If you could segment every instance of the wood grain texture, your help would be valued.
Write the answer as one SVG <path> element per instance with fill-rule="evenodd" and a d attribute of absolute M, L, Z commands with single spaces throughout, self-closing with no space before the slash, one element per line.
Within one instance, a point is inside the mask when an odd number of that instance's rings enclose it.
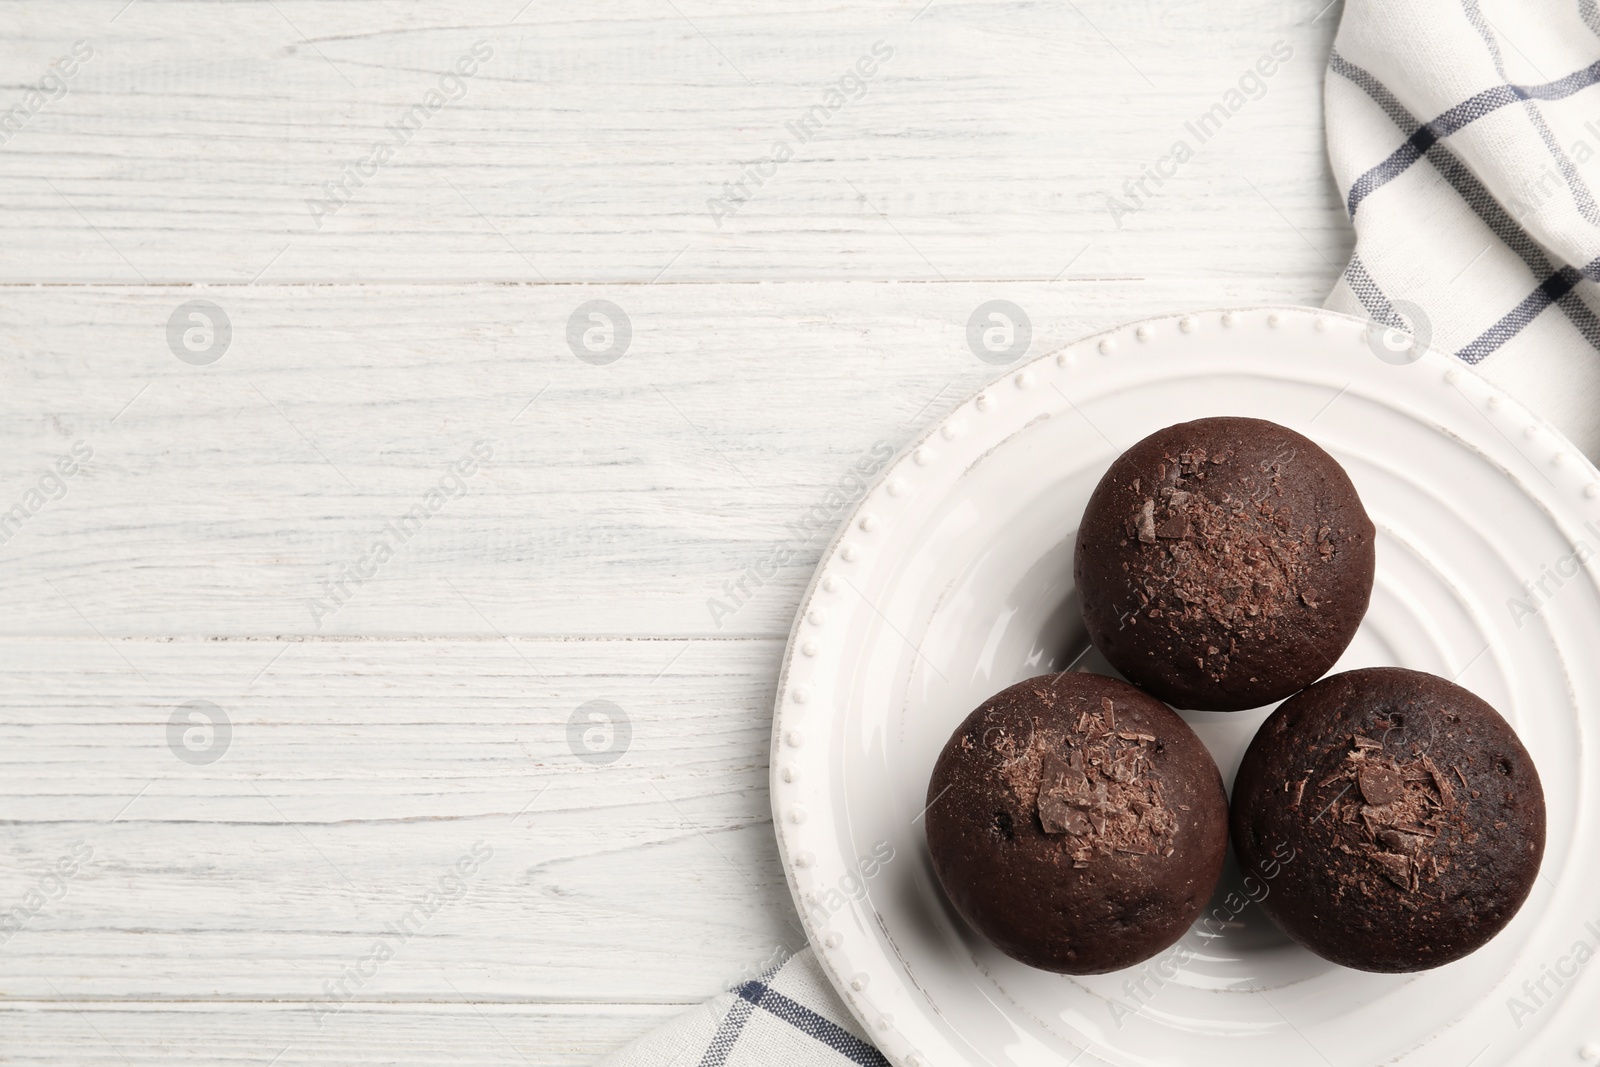
<path fill-rule="evenodd" d="M 10 645 L 34 666 L 6 671 L 0 802 L 8 862 L 0 874 L 0 902 L 20 903 L 81 840 L 93 855 L 2 949 L 6 993 L 22 997 L 314 999 L 443 878 L 460 896 L 439 910 L 372 979 L 346 991 L 365 1001 L 437 993 L 441 967 L 468 996 L 536 1001 L 701 1000 L 780 943 L 801 944 L 771 834 L 765 767 L 779 641 L 435 640 L 294 642 L 186 640 L 49 641 Z M 197 698 L 222 707 L 233 730 L 221 760 L 188 765 L 170 750 L 167 724 L 175 708 Z M 584 762 L 569 738 L 568 719 L 591 700 L 611 701 L 629 721 L 632 740 L 611 764 Z M 477 846 L 490 854 L 471 877 L 448 879 L 454 863 Z"/>
<path fill-rule="evenodd" d="M 9 207 L 0 225 L 0 278 L 34 281 L 567 281 L 1054 278 L 1070 263 L 1078 273 L 1182 278 L 1201 266 L 1240 277 L 1337 266 L 1348 227 L 1327 173 L 1320 122 L 1322 70 L 1337 13 L 1300 0 L 1234 0 L 1226 5 L 905 1 L 841 5 L 795 3 L 758 13 L 732 0 L 666 5 L 553 1 L 459 4 L 280 0 L 217 5 L 141 0 L 113 23 L 117 2 L 46 4 L 12 1 L 6 63 L 16 82 L 38 78 L 80 38 L 96 53 L 0 152 L 0 191 Z M 1148 184 L 1150 207 L 1116 223 L 1105 203 L 1158 158 L 1278 40 L 1295 54 L 1234 117 L 1162 186 Z M 359 185 L 344 178 L 478 41 L 492 54 L 469 80 Z M 894 53 L 803 141 L 790 132 L 880 41 Z M 781 139 L 794 152 L 721 224 L 707 207 Z M 345 179 L 348 203 L 318 219 L 306 203 Z"/>
<path fill-rule="evenodd" d="M 19 1067 L 126 1067 L 130 1064 L 215 1063 L 324 1067 L 331 1063 L 393 1067 L 435 1067 L 442 1063 L 535 1064 L 539 1067 L 583 1067 L 613 1050 L 617 1033 L 649 1030 L 685 1009 L 674 1005 L 605 1004 L 521 1006 L 465 1002 L 405 1003 L 352 1007 L 319 1030 L 298 1006 L 275 1003 L 198 1003 L 142 1005 L 119 1002 L 57 1002 L 12 1001 L 0 1006 L 0 1057 Z"/>
<path fill-rule="evenodd" d="M 131 289 L 13 290 L 0 322 L 18 343 L 0 375 L 16 416 L 0 425 L 10 505 L 79 440 L 95 457 L 0 548 L 13 569 L 2 633 L 103 634 L 602 634 L 784 636 L 813 563 L 838 515 L 736 614 L 715 620 L 705 604 L 825 497 L 876 444 L 895 451 L 998 372 L 967 348 L 966 320 L 983 301 L 1005 297 L 1030 313 L 1035 355 L 1096 329 L 1171 307 L 1311 300 L 1322 280 L 1307 277 L 1170 283 L 788 283 L 770 286 L 360 288 L 251 287 L 206 290 L 234 320 L 233 345 L 219 363 L 197 368 L 172 358 L 163 331 L 168 314 L 196 291 Z M 324 589 L 423 497 L 476 441 L 491 441 L 493 459 L 342 603 Z M 634 322 L 630 351 L 608 367 L 579 362 L 565 344 L 565 325 L 576 306 L 594 297 L 615 300 Z"/>
<path fill-rule="evenodd" d="M 1320 85 L 1338 11 L 1313 0 L 1161 4 L 982 2 L 580 4 L 119 0 L 0 0 L 0 195 L 0 850 L 0 958 L 0 1060 L 19 1063 L 587 1063 L 801 942 L 771 835 L 765 776 L 772 693 L 789 623 L 833 516 L 733 615 L 715 619 L 706 603 L 816 508 L 860 459 L 900 447 L 1001 369 L 968 348 L 967 319 L 988 299 L 1015 301 L 1033 321 L 1030 356 L 1128 318 L 1198 306 L 1321 302 L 1351 244 L 1323 156 Z M 1278 40 L 1295 53 L 1196 155 L 1158 185 L 1143 173 Z M 330 1015 L 328 991 L 474 847 L 493 854 Z M 494 452 L 366 581 L 344 577 L 478 442 Z M 579 360 L 568 344 L 569 319 L 588 300 L 619 304 L 633 326 L 627 353 L 607 366 Z M 223 358 L 202 367 L 174 358 L 168 318 L 197 298 L 220 306 L 233 331 Z M 169 719 L 191 700 L 224 710 L 233 734 L 218 762 L 185 763 L 169 744 Z M 632 734 L 621 759 L 596 764 L 568 722 L 590 700 L 621 708 Z M 93 50 L 56 95 L 8 129 L 3 118 L 81 39 Z M 409 112 L 418 128 L 357 183 L 344 175 Z M 490 53 L 436 111 L 426 96 L 477 42 Z M 94 454 L 56 485 L 48 472 L 79 443 Z M 882 41 L 872 74 L 841 82 Z M 743 180 L 748 202 L 712 211 Z M 1107 197 L 1140 209 L 1113 219 Z"/>

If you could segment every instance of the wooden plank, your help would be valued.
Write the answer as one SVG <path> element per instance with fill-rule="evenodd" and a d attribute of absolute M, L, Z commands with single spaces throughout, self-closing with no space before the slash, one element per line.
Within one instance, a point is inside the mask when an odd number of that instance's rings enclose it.
<path fill-rule="evenodd" d="M 534 280 L 1051 279 L 1069 267 L 1081 275 L 1236 278 L 1325 272 L 1342 263 L 1349 229 L 1324 161 L 1320 85 L 1336 19 L 1318 0 L 1246 0 L 1187 11 L 1102 0 L 1052 6 L 907 0 L 856 6 L 803 1 L 759 12 L 729 0 L 651 7 L 572 0 L 475 6 L 282 0 L 216 5 L 140 0 L 113 21 L 119 3 L 77 1 L 10 5 L 4 59 L 17 84 L 40 80 L 80 39 L 94 54 L 0 147 L 0 278 L 14 281 L 147 282 Z M 1184 127 L 1224 100 L 1237 106 L 1204 141 Z M 1183 138 L 1195 155 L 1155 180 L 1144 177 Z M 437 111 L 424 106 L 462 59 L 476 74 L 448 84 Z M 1119 218 L 1108 197 L 1140 210 Z M 731 214 L 709 204 L 745 197 Z M 1253 73 L 1266 56 L 1273 76 Z"/>
<path fill-rule="evenodd" d="M 799 594 L 843 510 L 812 512 L 861 460 L 879 462 L 1004 368 L 981 361 L 967 345 L 967 320 L 988 299 L 1016 302 L 1033 321 L 1030 357 L 1096 329 L 1170 307 L 1315 299 L 1328 277 L 1230 281 L 891 284 L 801 283 L 767 286 L 501 287 L 242 287 L 207 291 L 233 323 L 227 352 L 207 367 L 180 362 L 167 347 L 166 322 L 195 289 L 15 289 L 0 308 L 0 335 L 12 353 L 0 367 L 0 508 L 37 506 L 24 521 L 0 526 L 6 575 L 0 633 L 78 635 L 537 634 L 786 635 Z M 566 342 L 567 320 L 589 299 L 614 300 L 633 322 L 627 355 L 604 367 L 578 360 Z M 737 576 L 808 520 L 812 525 L 778 575 L 729 617 L 707 607 Z M 480 441 L 494 453 L 413 537 L 395 529 Z M 58 488 L 52 466 L 80 442 L 94 457 Z M 382 540 L 396 553 L 379 567 L 369 550 Z M 345 567 L 372 572 L 367 581 L 347 581 Z"/>
<path fill-rule="evenodd" d="M 350 1064 L 395 1067 L 436 1067 L 441 1063 L 476 1065 L 527 1063 L 548 1067 L 587 1065 L 688 1008 L 677 1005 L 612 1004 L 535 1006 L 457 1003 L 353 1006 L 318 1029 L 296 1006 L 272 1003 L 138 1005 L 121 1002 L 0 1002 L 0 1058 L 19 1067 L 128 1067 L 129 1063 L 300 1065 Z"/>
<path fill-rule="evenodd" d="M 0 999 L 80 998 L 410 1001 L 444 996 L 443 973 L 469 1000 L 694 1002 L 712 995 L 779 944 L 803 945 L 772 838 L 765 776 L 776 641 L 316 641 L 292 644 L 278 659 L 268 641 L 43 641 L 6 643 L 0 700 L 0 913 Z M 174 736 L 168 721 L 199 699 L 223 711 L 231 730 Z M 600 700 L 622 727 L 581 738 L 568 722 Z"/>

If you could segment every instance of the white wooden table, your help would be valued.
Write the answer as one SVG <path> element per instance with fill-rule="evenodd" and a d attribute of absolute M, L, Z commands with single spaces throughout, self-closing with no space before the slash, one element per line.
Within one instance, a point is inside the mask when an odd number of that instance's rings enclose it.
<path fill-rule="evenodd" d="M 878 442 L 895 449 L 1001 369 L 968 348 L 968 317 L 987 300 L 1011 300 L 1032 320 L 1029 354 L 1144 313 L 1199 306 L 1321 301 L 1351 242 L 1322 152 L 1320 81 L 1339 11 L 1322 0 L 788 3 L 759 13 L 731 0 L 416 2 L 9 0 L 0 4 L 0 109 L 21 108 L 0 131 L 0 330 L 0 1061 L 8 1063 L 588 1063 L 801 941 L 771 838 L 766 783 L 769 708 L 788 625 L 827 529 L 729 613 L 709 609 Z M 1280 40 L 1294 54 L 1192 159 L 1147 179 L 1186 128 Z M 632 328 L 621 358 L 595 357 L 618 340 L 603 320 L 571 317 L 592 299 L 619 305 Z M 590 700 L 621 708 L 627 729 L 568 729 Z M 493 458 L 450 476 L 476 443 Z"/>

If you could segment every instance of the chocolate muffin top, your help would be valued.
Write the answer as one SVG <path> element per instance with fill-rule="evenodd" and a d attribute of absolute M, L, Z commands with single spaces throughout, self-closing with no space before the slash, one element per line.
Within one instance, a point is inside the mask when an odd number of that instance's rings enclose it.
<path fill-rule="evenodd" d="M 1311 440 L 1282 426 L 1258 419 L 1218 417 L 1174 425 L 1148 436 L 1115 460 L 1092 494 L 1077 538 L 1075 574 L 1091 639 L 1104 656 L 1131 681 L 1175 706 L 1205 710 L 1241 710 L 1276 702 L 1321 677 L 1347 648 L 1368 607 L 1375 567 L 1375 531 L 1345 470 Z"/>
<path fill-rule="evenodd" d="M 1004 952 L 1029 965 L 1063 973 L 1086 974 L 1115 970 L 1146 959 L 1179 939 L 1214 891 L 1226 852 L 1226 797 L 1217 767 L 1193 731 L 1169 708 L 1118 679 L 1065 672 L 1037 677 L 1006 688 L 970 714 L 945 745 L 929 782 L 926 834 L 936 874 L 959 914 Z"/>
<path fill-rule="evenodd" d="M 1538 772 L 1513 730 L 1490 705 L 1468 691 L 1434 675 L 1395 668 L 1374 668 L 1333 675 L 1289 699 L 1265 722 L 1248 749 L 1235 784 L 1231 816 L 1233 840 L 1242 864 L 1249 865 L 1286 844 L 1295 858 L 1283 864 L 1261 906 L 1289 936 L 1329 960 L 1364 971 L 1401 972 L 1431 968 L 1465 956 L 1493 938 L 1520 909 L 1538 874 L 1545 841 L 1545 805 Z"/>

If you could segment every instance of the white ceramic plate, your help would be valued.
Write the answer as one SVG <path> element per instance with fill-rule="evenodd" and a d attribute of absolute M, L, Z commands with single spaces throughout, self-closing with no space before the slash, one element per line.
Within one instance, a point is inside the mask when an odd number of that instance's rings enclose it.
<path fill-rule="evenodd" d="M 781 856 L 816 953 L 855 1015 L 892 1062 L 910 1064 L 1327 1065 L 1573 1063 L 1600 1057 L 1600 926 L 1600 856 L 1595 795 L 1600 688 L 1600 474 L 1554 430 L 1445 355 L 1398 352 L 1354 318 L 1304 308 L 1255 308 L 1153 319 L 1089 338 L 1016 369 L 964 404 L 890 465 L 823 557 L 792 634 L 778 693 L 772 759 L 772 798 Z M 1117 454 L 1158 427 L 1212 414 L 1270 418 L 1315 439 L 1347 468 L 1379 530 L 1376 585 L 1368 618 L 1337 669 L 1395 664 L 1456 678 L 1508 717 L 1539 765 L 1550 818 L 1543 871 L 1526 906 L 1499 938 L 1463 961 L 1419 975 L 1376 975 L 1339 968 L 1288 942 L 1242 894 L 1232 861 L 1211 913 L 1230 922 L 1223 938 L 1187 935 L 1176 950 L 1128 971 L 1079 979 L 1030 969 L 997 952 L 953 914 L 931 873 L 920 818 L 932 763 L 955 725 L 976 705 L 1011 682 L 1070 665 L 1112 673 L 1089 649 L 1072 582 L 1072 546 L 1088 495 Z M 1186 713 L 1230 781 L 1247 743 L 1270 709 L 1237 713 Z"/>

